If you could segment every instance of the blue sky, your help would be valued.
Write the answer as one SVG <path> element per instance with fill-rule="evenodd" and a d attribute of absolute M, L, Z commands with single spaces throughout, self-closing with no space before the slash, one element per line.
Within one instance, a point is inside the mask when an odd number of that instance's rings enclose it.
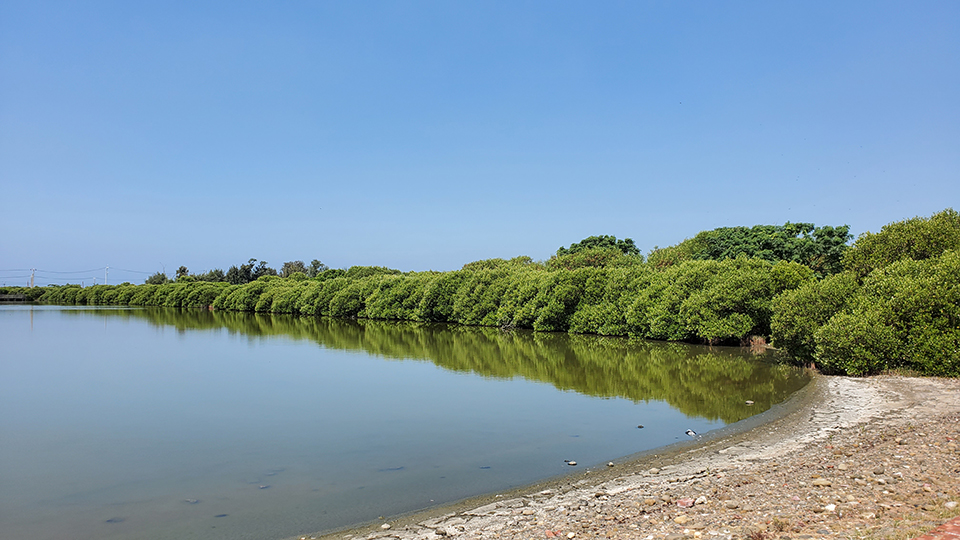
<path fill-rule="evenodd" d="M 0 282 L 20 284 L 25 267 L 43 269 L 41 285 L 104 273 L 52 274 L 111 266 L 110 281 L 141 282 L 146 276 L 118 269 L 173 273 L 180 264 L 197 273 L 261 258 L 277 268 L 286 260 L 318 258 L 330 266 L 383 265 L 406 270 L 451 270 L 478 259 L 524 255 L 546 260 L 558 247 L 598 233 L 633 238 L 644 253 L 719 226 L 805 222 L 851 226 L 853 232 L 878 231 L 883 224 L 960 205 L 960 2 L 521 2 L 0 2 Z"/>

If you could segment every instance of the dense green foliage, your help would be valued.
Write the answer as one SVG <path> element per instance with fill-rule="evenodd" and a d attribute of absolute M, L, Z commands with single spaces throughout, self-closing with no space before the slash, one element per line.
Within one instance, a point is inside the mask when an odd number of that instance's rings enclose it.
<path fill-rule="evenodd" d="M 590 236 L 578 242 L 571 244 L 569 248 L 559 247 L 556 253 L 556 257 L 576 253 L 585 250 L 601 249 L 606 250 L 615 250 L 627 256 L 632 256 L 641 257 L 641 252 L 632 239 L 628 238 L 619 241 L 615 236 L 607 235 L 602 235 L 598 236 Z"/>
<path fill-rule="evenodd" d="M 771 330 L 774 343 L 787 351 L 799 362 L 812 362 L 826 372 L 857 375 L 875 373 L 890 369 L 904 369 L 931 375 L 960 375 L 960 216 L 951 208 L 927 218 L 914 218 L 884 226 L 879 234 L 862 234 L 844 256 L 845 271 L 818 282 L 808 283 L 775 299 Z"/>
<path fill-rule="evenodd" d="M 639 258 L 603 249 L 615 258 L 594 260 L 595 265 L 540 265 L 525 257 L 509 260 L 478 261 L 454 272 L 403 272 L 381 267 L 355 267 L 345 270 L 327 270 L 310 279 L 300 271 L 285 279 L 268 275 L 242 285 L 198 281 L 185 274 L 174 283 L 135 286 L 51 287 L 42 300 L 50 303 L 90 305 L 117 304 L 175 307 L 209 307 L 224 310 L 283 313 L 350 318 L 370 318 L 524 328 L 545 331 L 622 335 L 669 340 L 742 343 L 752 335 L 769 334 L 772 298 L 813 278 L 810 270 L 800 264 L 739 258 L 722 261 L 687 261 L 660 272 L 640 263 Z M 598 250 L 589 248 L 560 258 L 592 257 Z"/>
<path fill-rule="evenodd" d="M 182 269 L 176 282 L 157 281 L 143 285 L 47 287 L 39 300 L 50 303 L 89 305 L 122 304 L 149 306 L 190 307 L 351 318 L 435 322 L 710 343 L 746 343 L 754 336 L 768 337 L 797 364 L 813 364 L 830 373 L 865 374 L 900 368 L 929 374 L 960 375 L 960 215 L 950 208 L 929 218 L 916 218 L 885 226 L 880 233 L 863 235 L 847 249 L 848 227 L 816 227 L 811 224 L 723 228 L 704 232 L 673 247 L 652 252 L 647 263 L 624 242 L 610 236 L 590 237 L 561 250 L 545 264 L 526 258 L 478 260 L 452 272 L 403 272 L 383 267 L 328 269 L 315 259 L 308 268 L 302 261 L 285 262 L 281 276 L 257 259 L 229 270 L 222 281 L 204 281 Z"/>
<path fill-rule="evenodd" d="M 643 258 L 638 255 L 628 255 L 616 248 L 608 248 L 598 247 L 573 251 L 551 257 L 546 263 L 549 268 L 573 270 L 579 268 L 596 267 L 635 266 L 643 264 Z"/>
<path fill-rule="evenodd" d="M 666 267 L 688 260 L 721 260 L 743 256 L 762 259 L 772 262 L 781 261 L 795 262 L 806 265 L 821 277 L 842 271 L 842 260 L 848 241 L 852 238 L 846 225 L 838 227 L 827 226 L 817 227 L 810 223 L 787 223 L 781 226 L 759 225 L 752 227 L 725 227 L 699 233 L 694 238 L 686 240 L 675 246 L 654 250 L 649 257 L 649 263 L 657 267 Z"/>
<path fill-rule="evenodd" d="M 786 292 L 775 299 L 772 305 L 774 315 L 771 322 L 771 333 L 775 344 L 788 351 L 797 359 L 804 362 L 813 362 L 815 358 L 816 344 L 814 337 L 817 330 L 829 321 L 832 316 L 846 307 L 859 288 L 855 276 L 849 273 L 841 273 L 826 278 L 820 281 L 811 281 L 794 290 Z"/>
<path fill-rule="evenodd" d="M 160 272 L 156 272 L 156 273 L 147 278 L 145 281 L 146 284 L 157 285 L 164 284 L 170 282 L 170 279 L 164 273 Z"/>
<path fill-rule="evenodd" d="M 0 286 L 0 295 L 21 295 L 26 298 L 26 301 L 38 301 L 47 292 L 47 288 L 41 287 L 32 287 L 4 286 Z"/>
<path fill-rule="evenodd" d="M 862 278 L 874 270 L 904 259 L 921 260 L 939 256 L 947 250 L 960 250 L 960 213 L 952 209 L 947 209 L 928 218 L 918 217 L 885 225 L 878 234 L 866 233 L 859 237 L 844 258 L 845 269 L 853 272 Z"/>
<path fill-rule="evenodd" d="M 859 374 L 871 373 L 890 368 L 901 368 L 933 375 L 960 375 L 960 252 L 949 251 L 940 256 L 919 261 L 905 259 L 874 271 L 866 277 L 861 288 L 846 309 L 839 311 L 816 332 L 816 357 L 819 365 L 826 371 Z"/>

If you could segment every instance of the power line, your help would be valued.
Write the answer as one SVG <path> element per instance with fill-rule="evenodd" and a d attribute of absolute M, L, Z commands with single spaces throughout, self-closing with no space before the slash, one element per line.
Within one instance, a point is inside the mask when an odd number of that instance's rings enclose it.
<path fill-rule="evenodd" d="M 0 272 L 25 272 L 34 271 L 38 273 L 51 274 L 76 274 L 98 272 L 106 269 L 107 268 L 111 268 L 116 271 L 149 275 L 155 274 L 155 272 L 131 270 L 122 268 L 112 267 L 102 267 L 78 271 L 54 271 L 50 270 L 26 268 L 22 269 L 0 269 Z"/>
<path fill-rule="evenodd" d="M 82 273 L 99 272 L 100 270 L 104 270 L 105 267 L 100 267 L 92 269 L 79 271 L 55 271 L 41 270 L 39 269 L 36 271 L 41 272 L 57 274 L 75 274 Z"/>
<path fill-rule="evenodd" d="M 139 271 L 122 269 L 122 268 L 113 267 L 114 270 L 117 270 L 127 272 L 143 274 L 151 275 L 152 274 L 156 272 L 151 272 Z"/>

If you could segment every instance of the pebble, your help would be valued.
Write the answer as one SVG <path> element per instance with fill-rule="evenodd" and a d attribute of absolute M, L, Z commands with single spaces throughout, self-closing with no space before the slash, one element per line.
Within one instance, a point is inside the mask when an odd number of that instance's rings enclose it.
<path fill-rule="evenodd" d="M 387 530 L 391 528 L 391 525 L 388 523 L 383 523 L 380 528 L 384 530 Z"/>
<path fill-rule="evenodd" d="M 955 411 L 928 421 L 931 436 L 919 438 L 916 429 L 900 424 L 881 424 L 837 430 L 828 441 L 807 445 L 801 452 L 768 458 L 752 463 L 736 463 L 719 470 L 710 467 L 699 470 L 671 463 L 667 469 L 654 468 L 604 484 L 574 487 L 587 480 L 569 483 L 576 490 L 556 489 L 549 500 L 534 493 L 502 518 L 507 525 L 496 529 L 486 521 L 494 515 L 467 519 L 460 527 L 449 527 L 452 515 L 437 523 L 432 532 L 415 535 L 398 529 L 369 536 L 369 540 L 387 540 L 388 534 L 406 540 L 453 540 L 460 537 L 495 540 L 571 540 L 576 537 L 593 540 L 748 540 L 753 537 L 768 540 L 793 540 L 857 538 L 866 530 L 874 531 L 873 540 L 896 540 L 900 521 L 914 518 L 916 527 L 935 526 L 947 512 L 955 513 L 958 505 L 954 472 L 956 454 L 944 447 L 958 438 L 959 415 Z"/>

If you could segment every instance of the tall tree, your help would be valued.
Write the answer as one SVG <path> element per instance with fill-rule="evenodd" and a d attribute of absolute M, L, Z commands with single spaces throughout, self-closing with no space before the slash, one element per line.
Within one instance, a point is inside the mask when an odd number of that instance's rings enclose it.
<path fill-rule="evenodd" d="M 560 256 L 572 254 L 585 250 L 592 249 L 615 249 L 619 250 L 625 255 L 640 255 L 640 250 L 636 246 L 633 240 L 629 238 L 618 240 L 615 236 L 607 235 L 591 236 L 578 242 L 571 244 L 569 248 L 560 247 L 555 255 Z"/>
<path fill-rule="evenodd" d="M 304 274 L 308 274 L 308 269 L 302 260 L 298 260 L 294 261 L 289 261 L 282 264 L 280 275 L 281 277 L 288 278 L 293 274 L 298 272 Z"/>
<path fill-rule="evenodd" d="M 146 284 L 154 284 L 159 285 L 167 283 L 171 280 L 163 273 L 159 271 L 147 278 L 145 281 Z"/>
<path fill-rule="evenodd" d="M 268 266 L 266 261 L 259 261 L 259 262 L 252 272 L 252 281 L 260 278 L 266 276 L 277 276 L 278 274 L 276 270 Z"/>
<path fill-rule="evenodd" d="M 250 258 L 247 263 L 239 266 L 231 266 L 228 270 L 226 276 L 226 281 L 232 284 L 244 284 L 253 281 L 253 269 L 258 259 Z"/>
<path fill-rule="evenodd" d="M 329 269 L 329 267 L 317 259 L 313 259 L 311 262 L 309 267 L 305 273 L 306 273 L 308 277 L 315 277 L 319 274 Z"/>

